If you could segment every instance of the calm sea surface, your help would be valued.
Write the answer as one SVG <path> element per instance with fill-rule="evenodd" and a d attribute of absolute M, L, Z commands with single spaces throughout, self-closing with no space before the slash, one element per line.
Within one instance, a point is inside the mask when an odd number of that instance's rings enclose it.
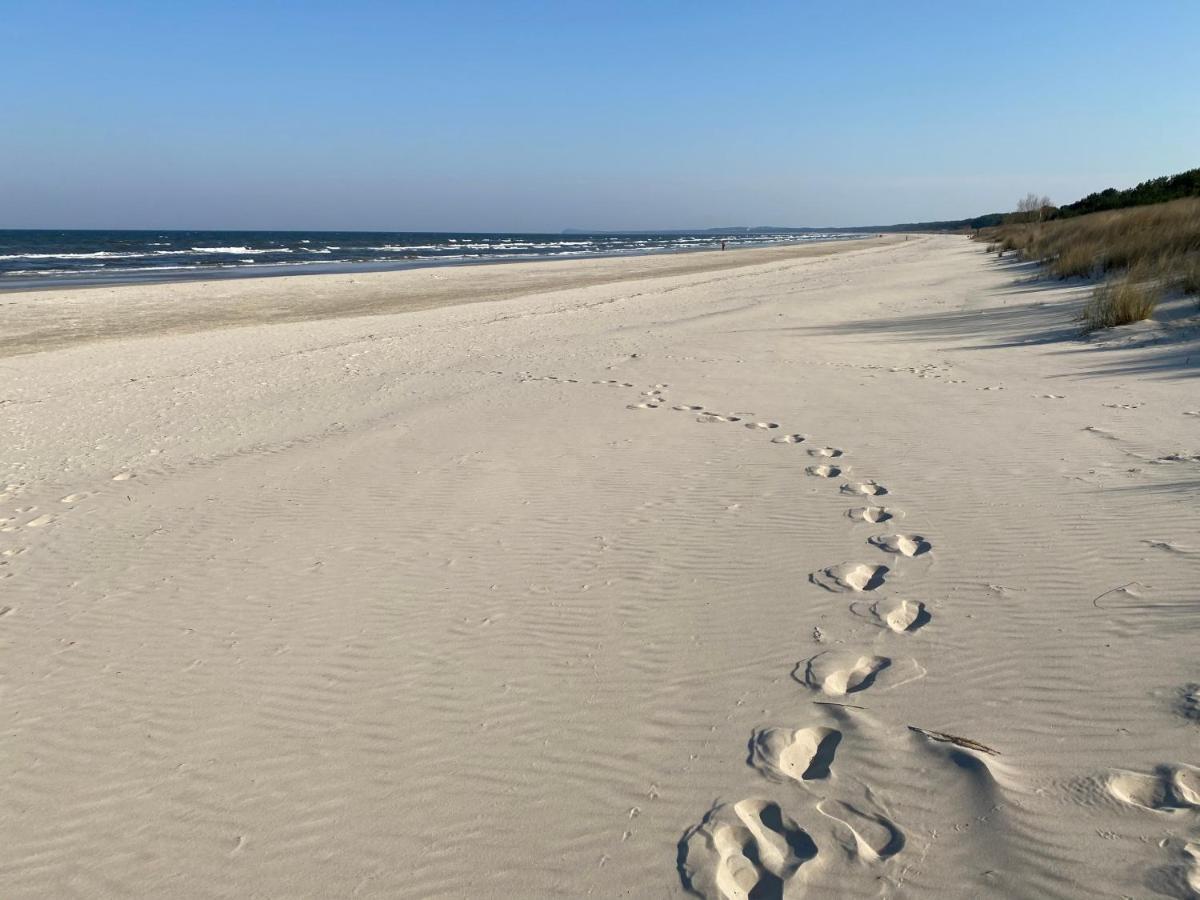
<path fill-rule="evenodd" d="M 380 269 L 499 260 L 581 257 L 712 249 L 727 241 L 730 248 L 853 238 L 860 235 L 836 233 L 546 234 L 502 234 L 379 232 L 219 231 L 98 231 L 0 230 L 0 290 L 52 286 L 218 277 L 224 275 L 260 275 Z"/>

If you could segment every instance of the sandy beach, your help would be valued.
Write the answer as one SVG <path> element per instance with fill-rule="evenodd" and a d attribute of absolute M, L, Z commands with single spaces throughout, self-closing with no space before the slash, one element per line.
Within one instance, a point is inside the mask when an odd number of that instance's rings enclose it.
<path fill-rule="evenodd" d="M 1200 530 L 1200 394 L 1181 331 L 1143 323 L 1082 341 L 1070 320 L 1088 286 L 1049 280 L 960 236 L 892 236 L 844 243 L 645 257 L 0 294 L 0 629 L 3 697 L 0 897 L 40 897 L 666 897 L 1200 897 Z"/>

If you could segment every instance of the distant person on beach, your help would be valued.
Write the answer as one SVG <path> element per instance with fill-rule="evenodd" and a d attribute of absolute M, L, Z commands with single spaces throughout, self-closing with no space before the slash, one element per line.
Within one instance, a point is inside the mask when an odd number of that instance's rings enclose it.
<path fill-rule="evenodd" d="M 726 241 L 722 239 L 721 244 L 721 249 L 723 252 L 726 248 Z"/>

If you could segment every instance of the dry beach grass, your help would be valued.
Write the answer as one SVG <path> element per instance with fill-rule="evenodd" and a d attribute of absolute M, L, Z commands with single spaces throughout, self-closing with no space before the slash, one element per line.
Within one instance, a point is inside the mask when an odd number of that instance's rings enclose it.
<path fill-rule="evenodd" d="M 988 242 L 990 251 L 1018 251 L 1023 257 L 1044 263 L 1049 273 L 1057 278 L 1090 277 L 1109 279 L 1095 293 L 1081 319 L 1087 331 L 1149 319 L 1164 292 L 1200 293 L 1200 198 L 1186 198 L 1163 203 L 1035 223 L 1013 223 L 982 230 L 976 238 Z"/>

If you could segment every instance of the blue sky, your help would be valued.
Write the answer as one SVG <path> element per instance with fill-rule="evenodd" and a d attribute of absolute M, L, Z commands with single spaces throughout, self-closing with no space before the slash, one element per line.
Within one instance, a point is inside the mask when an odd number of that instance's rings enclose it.
<path fill-rule="evenodd" d="M 1030 189 L 1065 203 L 1093 190 L 1200 166 L 1200 2 L 859 2 L 453 2 L 73 2 L 0 0 L 0 227 L 369 228 L 408 230 L 558 230 L 565 227 L 642 228 L 744 224 L 849 225 L 959 217 L 1010 208 Z"/>

